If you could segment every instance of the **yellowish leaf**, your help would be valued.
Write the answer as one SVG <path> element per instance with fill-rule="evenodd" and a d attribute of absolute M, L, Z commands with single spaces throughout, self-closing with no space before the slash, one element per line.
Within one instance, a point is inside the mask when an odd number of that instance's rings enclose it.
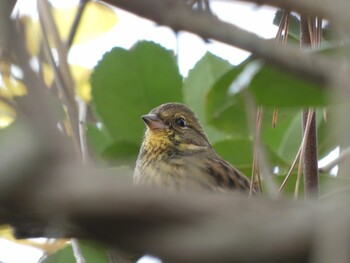
<path fill-rule="evenodd" d="M 89 41 L 96 38 L 109 30 L 115 26 L 117 22 L 117 16 L 115 12 L 109 7 L 99 2 L 95 2 L 89 1 L 85 9 L 78 27 L 76 35 L 74 40 L 74 44 L 81 44 Z M 76 15 L 77 7 L 71 7 L 69 8 L 59 9 L 55 9 L 53 13 L 59 30 L 60 35 L 62 39 L 67 40 L 70 31 L 72 26 L 73 21 Z"/>
<path fill-rule="evenodd" d="M 92 71 L 91 69 L 85 68 L 81 66 L 75 65 L 71 65 L 71 69 L 76 86 L 76 94 L 82 99 L 86 102 L 89 102 L 91 99 L 91 87 L 89 79 Z"/>
<path fill-rule="evenodd" d="M 7 75 L 2 75 L 2 77 L 3 85 L 1 86 L 0 93 L 3 97 L 7 98 L 11 98 L 14 96 L 22 96 L 26 94 L 27 94 L 27 92 L 26 88 L 21 81 L 18 80 L 11 76 Z"/>
<path fill-rule="evenodd" d="M 26 41 L 28 51 L 32 56 L 36 56 L 39 54 L 41 42 L 41 38 L 42 38 L 40 26 L 39 21 L 30 17 L 26 15 L 20 18 L 20 21 L 25 31 Z"/>
<path fill-rule="evenodd" d="M 51 67 L 51 66 L 46 63 L 43 63 L 41 64 L 42 68 L 43 77 L 45 84 L 46 84 L 48 88 L 49 87 L 51 86 L 54 79 L 54 73 Z"/>
<path fill-rule="evenodd" d="M 0 225 L 0 237 L 7 240 L 15 243 L 32 247 L 37 248 L 42 250 L 46 253 L 53 253 L 61 249 L 67 245 L 67 240 L 65 239 L 49 239 L 37 241 L 30 239 L 17 239 L 13 236 L 12 229 L 10 226 L 6 225 L 2 225 L 1 227 Z"/>
<path fill-rule="evenodd" d="M 0 102 L 0 128 L 4 128 L 8 126 L 15 120 L 16 114 L 14 109 L 5 103 L 1 101 Z"/>

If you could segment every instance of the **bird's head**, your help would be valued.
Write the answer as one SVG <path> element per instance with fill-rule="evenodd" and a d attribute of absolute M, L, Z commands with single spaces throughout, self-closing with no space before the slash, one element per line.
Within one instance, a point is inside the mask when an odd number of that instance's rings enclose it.
<path fill-rule="evenodd" d="M 147 126 L 147 130 L 145 134 L 144 142 L 144 146 L 168 150 L 172 149 L 183 154 L 201 151 L 211 148 L 210 144 L 206 135 L 194 112 L 184 105 L 179 103 L 165 103 L 151 110 L 149 114 L 142 116 L 143 120 Z"/>

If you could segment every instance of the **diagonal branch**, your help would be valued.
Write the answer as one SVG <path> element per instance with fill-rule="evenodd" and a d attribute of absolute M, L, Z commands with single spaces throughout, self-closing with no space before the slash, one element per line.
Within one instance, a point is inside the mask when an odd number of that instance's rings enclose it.
<path fill-rule="evenodd" d="M 104 0 L 108 3 L 143 17 L 153 20 L 159 24 L 168 26 L 176 31 L 183 30 L 194 33 L 205 39 L 214 39 L 221 42 L 238 47 L 251 52 L 257 57 L 265 59 L 268 62 L 278 67 L 282 67 L 291 73 L 296 74 L 302 78 L 307 78 L 323 85 L 326 85 L 331 83 L 340 76 L 349 75 L 350 69 L 346 64 L 340 64 L 333 60 L 315 54 L 303 52 L 296 48 L 279 46 L 272 41 L 260 38 L 254 34 L 243 30 L 231 24 L 219 20 L 217 17 L 210 14 L 193 10 L 183 3 L 185 1 L 167 0 L 147 0 L 143 1 L 131 0 Z M 344 81 L 342 88 L 349 92 Z M 329 68 L 335 69 L 330 72 Z"/>

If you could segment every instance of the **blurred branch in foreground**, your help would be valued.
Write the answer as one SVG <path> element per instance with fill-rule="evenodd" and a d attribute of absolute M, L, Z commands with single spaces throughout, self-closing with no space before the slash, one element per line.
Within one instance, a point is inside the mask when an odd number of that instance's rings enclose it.
<path fill-rule="evenodd" d="M 0 204 L 3 209 L 1 215 L 1 223 L 9 223 L 17 227 L 17 235 L 21 237 L 74 237 L 96 240 L 134 252 L 151 253 L 171 262 L 214 262 L 218 258 L 222 262 L 300 262 L 306 262 L 319 253 L 318 247 L 327 246 L 330 240 L 335 240 L 340 231 L 331 231 L 334 225 L 341 230 L 344 239 L 350 237 L 350 214 L 348 210 L 348 198 L 329 200 L 322 203 L 314 202 L 307 203 L 282 200 L 277 201 L 247 198 L 239 195 L 225 196 L 210 194 L 191 194 L 185 195 L 164 193 L 153 189 L 137 188 L 120 179 L 116 179 L 101 172 L 84 170 L 80 167 L 66 165 L 52 167 L 42 174 L 30 174 L 10 187 L 2 182 L 8 194 L 1 196 Z M 333 259 L 338 262 L 345 262 L 350 258 L 338 258 L 345 254 L 332 251 Z M 336 248 L 342 252 L 343 245 Z M 255 253 L 250 253 L 253 246 Z M 346 239 L 344 245 L 350 240 Z"/>

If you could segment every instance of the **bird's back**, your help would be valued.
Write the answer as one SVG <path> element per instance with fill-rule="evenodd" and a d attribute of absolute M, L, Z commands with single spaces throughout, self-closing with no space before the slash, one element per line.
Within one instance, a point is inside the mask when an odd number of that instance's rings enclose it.
<path fill-rule="evenodd" d="M 138 183 L 157 186 L 168 189 L 178 191 L 199 190 L 204 190 L 220 192 L 226 192 L 234 190 L 249 191 L 250 187 L 249 181 L 242 173 L 220 157 L 211 149 L 207 151 L 201 152 L 187 156 L 175 155 L 165 156 L 159 159 L 153 159 L 143 157 L 138 159 L 134 174 L 135 182 Z"/>

